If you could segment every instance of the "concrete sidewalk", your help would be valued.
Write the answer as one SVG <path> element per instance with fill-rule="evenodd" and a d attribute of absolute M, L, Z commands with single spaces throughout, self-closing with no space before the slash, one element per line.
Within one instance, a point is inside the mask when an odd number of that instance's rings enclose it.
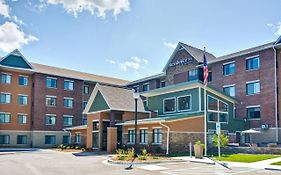
<path fill-rule="evenodd" d="M 281 171 L 281 166 L 275 165 L 271 165 L 269 164 L 281 161 L 281 157 L 277 157 L 279 158 L 274 158 L 265 160 L 252 163 L 248 163 L 232 162 L 226 162 L 230 168 L 233 167 L 244 167 L 256 169 L 261 169 L 276 170 Z M 208 164 L 215 164 L 214 161 L 210 160 L 209 158 L 197 159 L 194 157 L 184 156 L 182 157 L 174 157 L 174 159 L 179 159 L 188 161 L 192 162 Z"/>

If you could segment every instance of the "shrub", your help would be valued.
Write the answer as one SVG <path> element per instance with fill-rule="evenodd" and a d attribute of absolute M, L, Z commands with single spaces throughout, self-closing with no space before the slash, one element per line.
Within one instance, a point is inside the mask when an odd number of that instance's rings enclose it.
<path fill-rule="evenodd" d="M 86 148 L 82 148 L 81 151 L 84 152 L 86 151 Z"/>
<path fill-rule="evenodd" d="M 63 148 L 64 149 L 66 149 L 68 147 L 64 145 Z"/>
<path fill-rule="evenodd" d="M 67 146 L 66 149 L 71 149 L 71 147 L 69 146 Z"/>
<path fill-rule="evenodd" d="M 82 148 L 79 146 L 75 146 L 75 150 L 76 148 L 77 150 Z"/>
<path fill-rule="evenodd" d="M 220 147 L 224 148 L 225 147 L 228 145 L 229 141 L 229 137 L 227 136 L 223 133 L 221 133 L 220 136 Z M 218 136 L 215 134 L 214 134 L 212 139 L 215 146 L 217 147 L 218 145 Z"/>
<path fill-rule="evenodd" d="M 128 149 L 127 154 L 127 159 L 131 160 L 132 159 L 133 159 L 135 155 L 135 151 L 134 148 L 130 148 L 132 149 Z"/>
<path fill-rule="evenodd" d="M 195 142 L 195 146 L 196 145 L 204 146 L 204 144 L 202 144 L 200 140 L 198 140 Z"/>
<path fill-rule="evenodd" d="M 119 149 L 116 151 L 117 155 L 117 160 L 125 160 L 127 157 L 127 152 L 126 151 L 122 149 Z"/>
<path fill-rule="evenodd" d="M 56 147 L 59 149 L 63 148 L 63 146 L 65 145 L 61 144 Z"/>

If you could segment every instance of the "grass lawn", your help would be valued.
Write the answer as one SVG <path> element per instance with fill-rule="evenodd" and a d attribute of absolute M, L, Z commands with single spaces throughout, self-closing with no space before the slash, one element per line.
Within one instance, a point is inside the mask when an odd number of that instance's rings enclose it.
<path fill-rule="evenodd" d="M 277 165 L 281 166 L 281 160 L 280 162 L 276 162 L 271 164 L 272 165 Z"/>
<path fill-rule="evenodd" d="M 279 155 L 263 154 L 231 154 L 227 155 L 223 155 L 221 156 L 221 160 L 224 161 L 237 162 L 250 163 L 264 160 L 273 158 L 280 157 Z M 215 159 L 219 160 L 218 156 L 215 156 Z"/>

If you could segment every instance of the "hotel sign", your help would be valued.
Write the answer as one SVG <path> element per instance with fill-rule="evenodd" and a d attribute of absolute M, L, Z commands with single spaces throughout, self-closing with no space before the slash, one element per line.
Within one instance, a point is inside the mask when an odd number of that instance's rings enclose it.
<path fill-rule="evenodd" d="M 169 67 L 174 67 L 180 65 L 186 65 L 192 62 L 192 58 L 191 57 L 189 58 L 178 60 L 169 64 Z"/>

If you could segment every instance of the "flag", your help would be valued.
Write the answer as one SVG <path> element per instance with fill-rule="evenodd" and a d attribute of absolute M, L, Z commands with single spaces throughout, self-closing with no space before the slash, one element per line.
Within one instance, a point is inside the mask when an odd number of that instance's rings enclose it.
<path fill-rule="evenodd" d="M 204 85 L 207 86 L 208 80 L 208 69 L 206 56 L 205 51 L 205 47 L 204 49 L 203 60 L 203 64 L 204 78 Z"/>

